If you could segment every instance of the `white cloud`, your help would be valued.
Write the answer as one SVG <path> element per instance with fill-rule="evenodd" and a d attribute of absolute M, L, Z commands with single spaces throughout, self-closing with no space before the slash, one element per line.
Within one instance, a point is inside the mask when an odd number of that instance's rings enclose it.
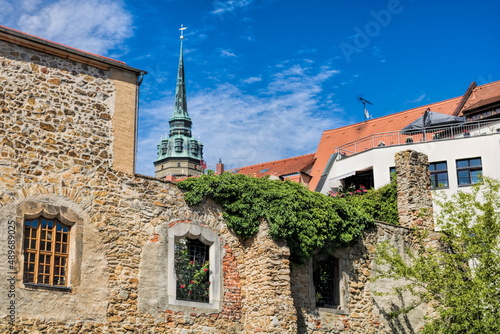
<path fill-rule="evenodd" d="M 215 9 L 210 13 L 215 14 L 222 14 L 226 12 L 231 12 L 237 9 L 245 7 L 251 4 L 255 0 L 218 0 L 214 2 L 214 4 Z"/>
<path fill-rule="evenodd" d="M 42 1 L 43 0 L 21 0 L 20 3 L 20 5 L 22 9 L 27 11 L 28 12 L 32 12 L 36 10 Z"/>
<path fill-rule="evenodd" d="M 386 61 L 386 59 L 381 48 L 377 46 L 374 46 L 372 49 L 372 53 L 380 62 L 385 63 Z"/>
<path fill-rule="evenodd" d="M 419 103 L 423 101 L 425 99 L 426 95 L 425 93 L 421 92 L 421 94 L 416 98 L 411 100 L 405 101 L 405 104 L 410 104 Z"/>
<path fill-rule="evenodd" d="M 262 78 L 260 77 L 250 77 L 241 81 L 245 82 L 243 83 L 249 84 L 262 81 Z"/>
<path fill-rule="evenodd" d="M 211 169 L 220 157 L 227 168 L 238 167 L 314 152 L 323 130 L 331 128 L 340 123 L 332 118 L 324 118 L 320 115 L 326 109 L 319 97 L 322 90 L 322 84 L 337 72 L 325 67 L 315 70 L 295 65 L 277 73 L 267 87 L 266 93 L 259 96 L 247 94 L 237 87 L 229 83 L 223 84 L 212 90 L 204 90 L 192 93 L 188 102 L 189 112 L 193 121 L 193 135 L 200 138 L 204 145 L 204 156 Z M 140 133 L 137 171 L 143 174 L 154 175 L 153 162 L 156 156 L 156 146 L 161 138 L 168 130 L 168 121 L 173 109 L 173 102 L 163 102 L 141 109 L 141 121 L 147 121 L 140 126 L 145 130 Z M 329 105 L 329 112 L 339 112 L 339 109 Z"/>
<path fill-rule="evenodd" d="M 220 52 L 221 56 L 226 57 L 236 57 L 236 56 L 231 50 L 227 49 L 221 49 Z"/>
<path fill-rule="evenodd" d="M 8 23 L 12 28 L 76 48 L 102 55 L 108 55 L 111 50 L 119 49 L 126 38 L 132 36 L 132 15 L 125 9 L 123 0 L 21 0 L 19 6 L 6 6 L 9 19 Z M 0 2 L 3 8 L 4 3 Z"/>

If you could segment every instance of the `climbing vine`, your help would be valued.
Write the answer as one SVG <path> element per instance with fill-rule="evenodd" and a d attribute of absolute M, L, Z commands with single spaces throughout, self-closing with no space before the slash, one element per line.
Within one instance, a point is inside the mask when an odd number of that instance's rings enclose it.
<path fill-rule="evenodd" d="M 210 198 L 221 205 L 224 210 L 223 215 L 229 227 L 237 234 L 245 239 L 253 236 L 258 230 L 261 219 L 265 219 L 270 225 L 270 236 L 275 240 L 286 240 L 291 252 L 291 260 L 297 263 L 303 263 L 306 259 L 311 257 L 316 250 L 346 245 L 355 240 L 363 231 L 367 227 L 373 224 L 374 220 L 372 216 L 357 203 L 341 198 L 334 198 L 315 192 L 310 191 L 302 185 L 293 182 L 250 177 L 239 174 L 224 173 L 220 175 L 205 175 L 195 178 L 189 178 L 177 184 L 185 192 L 185 199 L 189 206 L 201 203 L 204 198 Z"/>
<path fill-rule="evenodd" d="M 373 219 L 384 222 L 399 225 L 399 217 L 397 205 L 397 188 L 395 174 L 390 183 L 376 190 L 369 190 L 361 196 L 349 196 L 345 198 L 355 205 L 363 208 Z"/>

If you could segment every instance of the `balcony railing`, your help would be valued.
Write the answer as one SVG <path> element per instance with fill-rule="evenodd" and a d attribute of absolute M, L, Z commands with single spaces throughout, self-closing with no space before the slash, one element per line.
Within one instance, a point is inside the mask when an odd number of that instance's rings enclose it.
<path fill-rule="evenodd" d="M 347 157 L 375 148 L 399 145 L 451 139 L 472 137 L 477 136 L 493 134 L 500 134 L 500 119 L 486 121 L 470 122 L 437 127 L 429 127 L 419 131 L 413 130 L 404 134 L 402 131 L 397 131 L 373 134 L 341 146 L 336 148 L 336 153 L 339 153 L 341 157 Z"/>

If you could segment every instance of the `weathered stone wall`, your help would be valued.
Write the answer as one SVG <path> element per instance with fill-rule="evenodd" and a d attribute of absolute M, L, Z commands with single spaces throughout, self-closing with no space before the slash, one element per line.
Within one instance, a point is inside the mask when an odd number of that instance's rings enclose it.
<path fill-rule="evenodd" d="M 375 245 L 382 240 L 389 239 L 397 243 L 406 232 L 404 228 L 381 225 L 365 234 L 364 239 L 351 248 L 337 251 L 343 268 L 343 310 L 318 310 L 313 305 L 310 267 L 296 267 L 290 274 L 289 251 L 285 244 L 272 241 L 268 236 L 266 223 L 262 223 L 260 232 L 250 240 L 243 242 L 226 227 L 219 207 L 208 201 L 194 209 L 187 206 L 179 189 L 170 183 L 128 173 L 130 166 L 123 160 L 116 160 L 117 148 L 130 142 L 120 139 L 115 126 L 122 121 L 115 114 L 121 108 L 129 109 L 132 100 L 122 101 L 117 91 L 123 83 L 132 95 L 133 80 L 124 79 L 107 71 L 6 43 L 0 41 L 0 229 L 6 231 L 15 226 L 15 251 L 14 268 L 8 261 L 8 250 L 12 240 L 7 232 L 0 235 L 0 333 L 60 332 L 89 333 L 297 333 L 336 333 L 340 331 L 356 333 L 375 333 L 389 331 L 391 324 L 382 317 L 385 303 L 372 300 L 374 289 L 371 282 Z M 221 306 L 211 309 L 166 304 L 163 291 L 170 282 L 165 282 L 165 248 L 168 229 L 179 224 L 193 224 L 206 227 L 218 235 L 221 247 Z M 22 249 L 23 219 L 43 211 L 45 215 L 76 221 L 71 230 L 73 243 L 70 261 L 71 290 L 45 289 L 25 286 L 22 282 Z M 9 323 L 10 306 L 15 304 L 15 322 Z M 132 125 L 124 126 L 129 133 Z"/>
<path fill-rule="evenodd" d="M 296 323 L 297 318 L 291 293 L 290 280 L 290 263 L 288 259 L 290 254 L 288 247 L 283 243 L 276 243 L 269 236 L 269 229 L 266 222 L 262 222 L 258 234 L 253 238 L 245 243 L 246 249 L 244 260 L 245 264 L 243 292 L 245 296 L 245 301 L 242 311 L 244 315 L 245 333 L 296 333 L 297 329 Z"/>
<path fill-rule="evenodd" d="M 114 163 L 114 142 L 120 134 L 132 138 L 124 145 L 134 141 L 132 126 L 125 124 L 125 133 L 113 133 L 112 120 L 118 110 L 135 111 L 135 91 L 129 88 L 135 84 L 131 78 L 120 78 L 119 74 L 31 50 L 0 41 L 0 228 L 7 230 L 8 225 L 16 224 L 16 255 L 15 272 L 10 268 L 7 255 L 8 234 L 0 234 L 0 303 L 1 331 L 11 333 L 53 329 L 109 332 L 113 327 L 119 331 L 130 329 L 161 332 L 184 327 L 189 314 L 177 317 L 175 321 L 168 321 L 164 309 L 161 321 L 157 321 L 157 314 L 141 314 L 137 308 L 139 273 L 142 246 L 155 237 L 155 229 L 161 223 L 195 218 L 219 230 L 222 223 L 219 211 L 208 208 L 203 212 L 194 212 L 185 205 L 182 194 L 175 186 L 144 177 L 138 177 L 116 171 L 128 167 Z M 83 222 L 78 228 L 82 243 L 79 258 L 70 259 L 78 262 L 80 275 L 71 285 L 71 291 L 44 290 L 25 287 L 22 283 L 22 221 L 24 213 L 18 209 L 27 203 L 44 203 L 50 212 L 57 206 L 78 213 Z M 201 323 L 217 329 L 216 321 L 227 327 L 232 322 L 217 315 L 204 315 Z M 120 88 L 118 82 L 129 90 L 133 99 L 115 103 Z M 12 300 L 16 303 L 14 327 L 7 323 L 8 305 Z M 8 298 L 10 283 L 6 280 L 13 275 L 16 279 L 14 298 Z M 116 119 L 116 124 L 135 117 L 133 113 Z M 133 159 L 128 158 L 128 165 L 133 166 Z M 228 264 L 235 271 L 233 261 Z M 133 145 L 125 148 L 133 151 Z M 73 262 L 70 268 L 77 268 Z M 73 272 L 70 277 L 78 276 Z"/>
<path fill-rule="evenodd" d="M 332 255 L 340 259 L 340 269 L 342 273 L 341 288 L 342 307 L 338 309 L 316 308 L 315 303 L 312 279 L 312 268 L 310 264 L 292 268 L 292 291 L 295 303 L 299 316 L 299 333 L 329 334 L 342 333 L 411 333 L 421 327 L 423 323 L 423 310 L 419 308 L 409 313 L 395 318 L 391 317 L 389 313 L 408 304 L 411 299 L 406 293 L 402 300 L 393 294 L 385 295 L 378 294 L 390 293 L 398 283 L 391 280 L 383 279 L 372 281 L 378 266 L 375 262 L 376 254 L 376 246 L 382 242 L 388 241 L 403 253 L 411 230 L 400 226 L 378 223 L 376 226 L 366 231 L 362 239 L 351 247 L 336 250 Z"/>
<path fill-rule="evenodd" d="M 414 240 L 413 227 L 428 228 L 431 232 L 427 240 L 430 247 L 436 242 L 437 236 L 432 230 L 432 202 L 427 157 L 420 153 L 409 150 L 397 153 L 395 157 L 398 180 L 398 208 L 401 226 L 378 223 L 372 228 L 366 231 L 357 243 L 350 247 L 336 250 L 331 254 L 339 259 L 340 273 L 340 296 L 341 302 L 338 309 L 315 308 L 315 301 L 312 268 L 311 263 L 298 267 L 293 267 L 291 279 L 293 297 L 298 314 L 298 333 L 330 334 L 339 333 L 414 333 L 424 325 L 424 316 L 430 312 L 426 305 L 421 305 L 407 314 L 394 317 L 390 313 L 405 307 L 415 300 L 407 291 L 395 296 L 393 289 L 406 282 L 381 278 L 373 280 L 378 270 L 385 269 L 376 263 L 376 246 L 383 242 L 388 242 L 397 249 L 400 254 L 405 254 L 405 250 L 412 246 Z"/>
<path fill-rule="evenodd" d="M 430 181 L 427 156 L 423 153 L 411 150 L 406 150 L 395 154 L 395 160 L 396 172 L 398 183 L 398 205 L 399 217 L 401 225 L 409 228 L 420 227 L 432 230 L 433 228 L 432 197 L 430 189 Z"/>

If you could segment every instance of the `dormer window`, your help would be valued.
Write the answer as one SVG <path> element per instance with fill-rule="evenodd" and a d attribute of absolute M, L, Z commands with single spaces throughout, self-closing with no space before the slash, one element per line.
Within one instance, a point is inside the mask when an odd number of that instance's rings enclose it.
<path fill-rule="evenodd" d="M 175 147 L 175 152 L 178 152 L 179 153 L 183 151 L 183 140 L 182 138 L 178 138 L 176 139 L 175 140 L 175 144 L 174 149 Z"/>
<path fill-rule="evenodd" d="M 191 152 L 192 154 L 197 156 L 199 151 L 199 145 L 197 141 L 195 140 L 191 140 Z"/>

